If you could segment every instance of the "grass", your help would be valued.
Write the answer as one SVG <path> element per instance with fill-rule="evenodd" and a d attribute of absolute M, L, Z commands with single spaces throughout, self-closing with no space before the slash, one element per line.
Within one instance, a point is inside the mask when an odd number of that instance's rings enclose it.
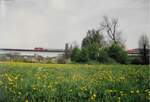
<path fill-rule="evenodd" d="M 149 66 L 135 65 L 81 65 L 65 64 L 67 65 L 59 64 L 41 64 L 21 63 L 7 62 L 5 63 L 0 63 L 0 102 L 149 102 L 150 100 L 150 87 L 149 89 L 150 81 L 149 77 L 150 73 L 150 69 Z"/>

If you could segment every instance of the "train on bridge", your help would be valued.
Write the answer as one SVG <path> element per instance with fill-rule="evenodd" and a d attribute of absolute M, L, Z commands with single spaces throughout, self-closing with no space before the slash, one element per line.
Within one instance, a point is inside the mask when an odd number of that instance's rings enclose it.
<path fill-rule="evenodd" d="M 41 47 L 37 47 L 33 49 L 13 49 L 5 48 L 1 48 L 0 51 L 18 51 L 31 52 L 65 52 L 65 50 L 63 49 L 45 49 Z"/>

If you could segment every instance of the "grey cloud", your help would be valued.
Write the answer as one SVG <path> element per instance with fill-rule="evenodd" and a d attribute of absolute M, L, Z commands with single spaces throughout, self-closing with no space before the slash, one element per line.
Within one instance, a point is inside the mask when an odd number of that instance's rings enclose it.
<path fill-rule="evenodd" d="M 148 16 L 149 8 L 149 4 L 148 0 L 87 0 L 32 0 L 15 0 L 7 5 L 6 3 L 5 16 L 0 18 L 0 36 L 1 38 L 0 47 L 23 48 L 31 48 L 39 46 L 49 48 L 64 48 L 64 44 L 67 42 L 77 41 L 78 44 L 80 44 L 83 37 L 85 36 L 88 29 L 97 28 L 99 27 L 99 23 L 102 19 L 102 16 L 106 15 L 119 18 L 120 24 L 120 28 L 123 32 L 123 37 L 125 37 L 127 41 L 126 44 L 128 48 L 133 48 L 137 47 L 138 39 L 141 34 L 150 32 L 148 31 L 149 24 L 149 14 Z M 0 4 L 0 12 L 1 10 L 1 6 Z"/>

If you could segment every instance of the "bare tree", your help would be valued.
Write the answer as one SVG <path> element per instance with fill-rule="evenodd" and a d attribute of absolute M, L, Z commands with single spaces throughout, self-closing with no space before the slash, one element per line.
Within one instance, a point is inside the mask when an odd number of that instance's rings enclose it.
<path fill-rule="evenodd" d="M 149 64 L 149 59 L 150 51 L 149 53 L 150 49 L 149 50 L 150 47 L 149 40 L 146 34 L 145 34 L 141 36 L 139 40 L 139 48 L 142 61 L 143 64 Z"/>
<path fill-rule="evenodd" d="M 101 31 L 107 34 L 109 39 L 110 39 L 111 42 L 115 44 L 119 44 L 123 45 L 123 40 L 121 38 L 121 34 L 122 32 L 118 30 L 118 19 L 116 18 L 112 18 L 110 19 L 106 16 L 104 16 L 103 19 L 103 21 L 100 26 L 100 31 Z"/>

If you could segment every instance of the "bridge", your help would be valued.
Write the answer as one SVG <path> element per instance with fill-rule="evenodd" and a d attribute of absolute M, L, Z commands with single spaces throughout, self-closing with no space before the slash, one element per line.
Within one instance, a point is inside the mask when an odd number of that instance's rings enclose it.
<path fill-rule="evenodd" d="M 0 48 L 0 51 L 8 51 L 12 52 L 10 51 L 15 52 L 15 51 L 18 52 L 57 52 L 55 53 L 61 52 L 65 52 L 67 50 L 61 49 L 45 49 L 41 48 L 27 49 L 14 49 L 4 48 Z"/>

